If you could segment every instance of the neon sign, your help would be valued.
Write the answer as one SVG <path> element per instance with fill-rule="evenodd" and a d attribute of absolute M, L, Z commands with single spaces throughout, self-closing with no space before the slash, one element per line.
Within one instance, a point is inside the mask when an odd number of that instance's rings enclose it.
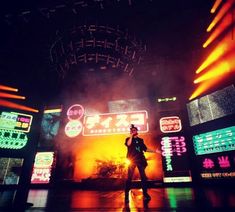
<path fill-rule="evenodd" d="M 10 112 L 2 112 L 0 116 L 0 128 L 3 129 L 10 129 L 25 132 L 29 132 L 32 120 L 32 116 L 30 115 L 20 113 Z"/>
<path fill-rule="evenodd" d="M 67 117 L 69 121 L 67 123 L 64 130 L 66 135 L 71 138 L 78 136 L 82 131 L 83 127 L 82 122 L 81 124 L 80 120 L 83 116 L 85 111 L 83 106 L 79 104 L 75 104 L 71 106 L 70 106 L 68 110 L 67 111 Z"/>
<path fill-rule="evenodd" d="M 0 148 L 11 149 L 20 149 L 24 147 L 27 143 L 28 142 L 28 138 L 26 134 L 25 133 L 13 130 L 0 129 Z"/>
<path fill-rule="evenodd" d="M 33 169 L 33 173 L 31 179 L 31 183 L 36 184 L 38 184 L 49 183 L 50 181 L 52 167 L 54 160 L 54 152 L 38 152 L 35 157 L 35 160 Z"/>
<path fill-rule="evenodd" d="M 231 127 L 225 128 L 205 133 L 193 136 L 194 148 L 196 156 L 197 155 L 209 154 L 213 153 L 220 152 L 235 150 L 235 125 Z"/>
<path fill-rule="evenodd" d="M 129 132 L 129 128 L 130 124 L 133 124 L 138 127 L 139 131 L 142 132 L 148 132 L 148 116 L 147 111 L 132 111 L 134 112 L 118 113 L 113 113 L 99 114 L 92 116 L 85 116 L 84 119 L 83 135 L 86 136 L 100 135 L 119 134 L 125 134 Z"/>
<path fill-rule="evenodd" d="M 217 178 L 215 179 L 222 178 L 234 178 L 235 176 L 235 172 L 216 172 L 212 173 L 204 172 L 205 173 L 201 173 L 200 176 L 205 179 L 210 179 Z"/>
<path fill-rule="evenodd" d="M 173 155 L 175 151 L 175 155 L 180 156 L 188 150 L 186 148 L 185 137 L 181 136 L 180 137 L 176 136 L 173 137 L 163 137 L 161 142 L 162 148 L 161 146 L 162 152 L 162 156 L 173 156 Z"/>
<path fill-rule="evenodd" d="M 157 102 L 163 102 L 176 101 L 177 98 L 175 97 L 168 97 L 164 98 L 159 98 L 158 97 Z"/>
<path fill-rule="evenodd" d="M 235 177 L 235 175 L 231 175 L 231 173 L 235 173 L 234 170 L 235 169 L 234 164 L 234 152 L 222 152 L 224 153 L 220 153 L 207 155 L 198 156 L 197 158 L 197 162 L 201 171 L 200 176 L 203 178 L 209 179 L 214 178 L 224 178 Z"/>
<path fill-rule="evenodd" d="M 188 182 L 192 180 L 190 175 L 189 166 L 187 163 L 187 150 L 186 146 L 185 137 L 183 136 L 176 136 L 172 137 L 163 137 L 161 141 L 162 159 L 164 174 L 163 182 Z"/>
<path fill-rule="evenodd" d="M 71 106 L 67 111 L 67 116 L 69 120 L 77 120 L 81 119 L 81 118 L 84 114 L 84 109 L 82 105 L 78 104 L 75 104 Z"/>
<path fill-rule="evenodd" d="M 177 116 L 173 116 L 169 117 L 162 117 L 160 120 L 160 128 L 161 132 L 166 133 L 178 132 L 181 131 L 182 127 L 181 121 L 179 117 Z"/>
<path fill-rule="evenodd" d="M 81 132 L 83 127 L 81 122 L 78 120 L 74 120 L 70 121 L 66 124 L 65 129 L 65 133 L 67 136 L 72 138 L 78 136 Z"/>

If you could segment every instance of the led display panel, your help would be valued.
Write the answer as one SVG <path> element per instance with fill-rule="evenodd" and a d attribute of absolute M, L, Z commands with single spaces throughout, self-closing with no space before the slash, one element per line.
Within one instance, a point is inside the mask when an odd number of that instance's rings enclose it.
<path fill-rule="evenodd" d="M 235 89 L 234 84 L 230 86 L 226 87 L 223 89 L 217 91 L 210 94 L 194 100 L 188 103 L 187 104 L 187 109 L 189 118 L 190 126 L 194 126 L 203 123 L 223 117 L 230 115 L 235 113 Z"/>
<path fill-rule="evenodd" d="M 162 157 L 163 168 L 164 174 L 163 181 L 167 183 L 174 182 L 190 182 L 192 181 L 188 161 L 188 152 L 185 137 L 183 136 L 173 136 L 171 137 L 162 137 L 161 141 Z"/>
<path fill-rule="evenodd" d="M 129 130 L 130 124 L 134 124 L 139 130 L 139 132 L 148 132 L 148 115 L 147 111 L 132 111 L 134 112 L 118 113 L 113 113 L 99 114 L 91 116 L 86 116 L 84 117 L 83 130 L 83 135 L 86 136 L 101 135 L 120 134 L 124 134 L 129 133 Z"/>
<path fill-rule="evenodd" d="M 23 167 L 23 162 L 24 160 L 20 158 L 7 158 L 4 157 L 0 158 L 0 184 L 11 185 L 17 185 L 19 182 L 20 177 L 21 173 L 22 165 Z"/>
<path fill-rule="evenodd" d="M 46 184 L 50 183 L 52 169 L 54 164 L 54 152 L 37 152 L 36 157 L 35 155 L 35 160 L 33 168 L 33 173 L 31 179 L 31 183 L 34 184 Z"/>
<path fill-rule="evenodd" d="M 201 134 L 193 136 L 194 150 L 196 155 L 201 155 L 214 153 L 235 150 L 235 126 L 231 126 L 233 127 L 229 127 Z"/>

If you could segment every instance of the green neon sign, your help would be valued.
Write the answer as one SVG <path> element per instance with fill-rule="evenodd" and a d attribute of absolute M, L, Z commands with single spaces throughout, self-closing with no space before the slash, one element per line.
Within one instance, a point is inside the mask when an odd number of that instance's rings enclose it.
<path fill-rule="evenodd" d="M 214 153 L 228 151 L 235 150 L 235 125 L 231 127 L 225 128 L 205 133 L 193 136 L 194 149 L 197 156 L 198 155 L 209 154 Z"/>
<path fill-rule="evenodd" d="M 29 132 L 30 130 L 31 125 L 32 121 L 32 116 L 27 114 L 18 113 L 12 112 L 2 112 L 0 115 L 0 129 L 10 129 L 25 132 Z"/>
<path fill-rule="evenodd" d="M 12 130 L 0 129 L 0 148 L 9 149 L 20 149 L 24 147 L 27 143 L 28 142 L 28 138 L 26 134 L 25 133 L 14 130 Z"/>

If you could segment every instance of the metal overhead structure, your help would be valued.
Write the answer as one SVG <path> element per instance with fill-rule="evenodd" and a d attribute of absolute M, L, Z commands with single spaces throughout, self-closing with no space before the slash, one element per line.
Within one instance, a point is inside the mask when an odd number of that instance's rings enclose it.
<path fill-rule="evenodd" d="M 9 25 L 14 25 L 14 23 L 29 24 L 34 27 L 34 23 L 45 23 L 52 26 L 50 30 L 54 30 L 54 40 L 50 38 L 49 51 L 49 63 L 54 71 L 56 71 L 60 79 L 65 78 L 71 68 L 76 66 L 78 71 L 84 71 L 93 72 L 100 71 L 100 73 L 111 70 L 116 75 L 125 74 L 132 77 L 135 69 L 140 63 L 146 50 L 146 45 L 127 30 L 125 26 L 120 26 L 116 20 L 114 23 L 107 18 L 103 18 L 103 11 L 111 11 L 115 9 L 130 8 L 144 3 L 151 4 L 152 0 L 145 0 L 140 2 L 137 0 L 79 0 L 69 1 L 63 0 L 61 1 L 45 2 L 43 1 L 35 2 L 35 4 L 29 3 L 28 6 L 18 5 L 17 11 L 7 12 L 4 16 L 5 24 Z M 103 19 L 100 22 L 99 18 Z"/>

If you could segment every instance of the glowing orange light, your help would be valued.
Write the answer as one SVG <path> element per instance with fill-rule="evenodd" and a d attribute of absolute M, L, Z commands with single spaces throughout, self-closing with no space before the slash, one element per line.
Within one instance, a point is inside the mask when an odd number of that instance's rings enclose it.
<path fill-rule="evenodd" d="M 196 71 L 197 75 L 199 73 L 207 67 L 214 62 L 223 55 L 226 50 L 227 50 L 228 46 L 228 44 L 226 43 L 222 43 L 224 44 L 219 45 L 209 56 L 203 63 Z"/>
<path fill-rule="evenodd" d="M 207 32 L 210 32 L 221 19 L 228 11 L 231 7 L 233 2 L 233 0 L 230 0 L 226 2 L 220 10 L 209 26 L 207 29 Z"/>
<path fill-rule="evenodd" d="M 230 72 L 231 69 L 229 63 L 226 61 L 224 61 L 219 64 L 219 65 L 212 69 L 206 72 L 206 73 L 199 77 L 195 80 L 194 81 L 195 85 L 196 84 L 203 81 L 213 78 L 220 76 L 229 72 Z"/>
<path fill-rule="evenodd" d="M 125 162 L 128 167 L 131 163 L 131 160 L 130 160 L 126 158 Z"/>
<path fill-rule="evenodd" d="M 115 135 L 97 136 L 90 136 L 82 137 L 78 138 L 75 144 L 72 148 L 73 154 L 75 155 L 74 174 L 74 179 L 77 181 L 91 177 L 99 177 L 99 173 L 104 171 L 113 170 L 111 177 L 126 178 L 127 170 L 127 162 L 126 160 L 127 148 L 124 143 L 126 138 L 129 134 L 126 135 L 122 134 L 113 134 Z M 149 179 L 155 179 L 162 176 L 162 171 L 161 154 L 146 153 L 145 154 L 147 159 L 148 154 L 153 154 L 154 160 L 148 160 L 148 165 L 146 169 L 146 174 Z M 141 136 L 144 140 L 146 145 L 151 149 L 155 149 L 150 145 L 153 139 L 152 139 L 151 135 L 147 134 Z M 63 136 L 59 142 L 64 142 Z M 136 172 L 136 177 L 140 177 L 137 171 Z M 116 170 L 112 169 L 116 167 Z"/>
<path fill-rule="evenodd" d="M 0 92 L 0 97 L 4 98 L 8 98 L 19 99 L 25 99 L 25 97 L 23 96 L 15 95 L 2 92 Z"/>
<path fill-rule="evenodd" d="M 3 85 L 0 85 L 0 90 L 12 91 L 17 92 L 18 90 L 18 89 L 11 87 Z"/>
<path fill-rule="evenodd" d="M 225 31 L 223 30 L 226 30 L 228 26 L 232 24 L 232 17 L 231 13 L 228 13 L 219 25 L 212 33 L 205 43 L 203 44 L 203 48 L 205 48 L 211 43 L 223 32 Z"/>
<path fill-rule="evenodd" d="M 199 96 L 209 89 L 210 88 L 221 80 L 221 78 L 213 78 L 213 79 L 209 81 L 205 81 L 200 84 L 193 93 L 190 97 L 189 100 L 191 100 Z"/>
<path fill-rule="evenodd" d="M 223 0 L 216 0 L 210 12 L 213 13 L 214 13 L 219 6 L 222 1 Z"/>
<path fill-rule="evenodd" d="M 38 110 L 22 105 L 18 104 L 8 101 L 0 99 L 0 106 L 3 106 L 11 108 L 23 110 L 33 112 L 39 112 Z"/>

